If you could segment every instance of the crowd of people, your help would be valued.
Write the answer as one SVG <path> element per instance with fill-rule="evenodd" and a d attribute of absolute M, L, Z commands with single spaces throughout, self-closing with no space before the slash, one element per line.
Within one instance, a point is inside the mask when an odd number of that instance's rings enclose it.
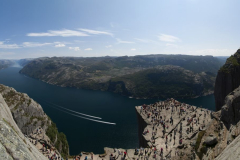
<path fill-rule="evenodd" d="M 38 150 L 50 160 L 61 160 L 63 159 L 60 155 L 52 145 L 50 145 L 50 141 L 44 138 L 47 138 L 45 137 L 45 133 L 41 127 L 39 127 L 35 129 L 29 136 L 25 135 L 25 137 L 27 137 L 31 143 L 35 145 Z"/>
<path fill-rule="evenodd" d="M 146 119 L 150 124 L 143 132 L 144 139 L 149 140 L 148 146 L 156 148 L 155 149 L 153 156 L 156 156 L 157 152 L 160 152 L 160 156 L 167 155 L 171 156 L 172 149 L 174 149 L 176 154 L 178 154 L 177 146 L 183 145 L 185 139 L 192 134 L 201 130 L 205 127 L 205 119 L 208 120 L 207 115 L 210 116 L 210 111 L 183 103 L 181 103 L 173 99 L 167 99 L 167 100 L 154 103 L 150 105 L 142 105 L 140 109 L 140 113 L 142 117 Z"/>

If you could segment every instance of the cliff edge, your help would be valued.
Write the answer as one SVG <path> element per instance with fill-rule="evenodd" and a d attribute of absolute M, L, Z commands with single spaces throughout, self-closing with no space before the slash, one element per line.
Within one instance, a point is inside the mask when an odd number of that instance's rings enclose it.
<path fill-rule="evenodd" d="M 41 154 L 33 144 L 29 142 L 30 141 L 26 138 L 24 136 L 18 127 L 13 118 L 10 110 L 3 98 L 1 94 L 0 95 L 0 130 L 1 128 L 0 135 L 0 159 L 9 160 L 17 159 L 32 160 L 47 160 L 47 158 Z"/>
<path fill-rule="evenodd" d="M 48 146 L 50 148 L 56 148 L 58 153 L 57 154 L 61 154 L 61 156 L 65 157 L 69 155 L 69 148 L 68 143 L 66 137 L 63 133 L 59 133 L 56 126 L 43 110 L 40 104 L 39 104 L 28 96 L 27 94 L 18 92 L 14 89 L 0 84 L 0 94 L 2 95 L 3 99 L 7 105 L 8 109 L 9 110 L 14 122 L 17 126 L 22 134 L 24 134 L 36 147 L 41 148 L 43 144 Z M 48 156 L 50 154 L 44 153 L 45 156 Z"/>
<path fill-rule="evenodd" d="M 238 49 L 236 53 L 228 58 L 226 62 L 220 69 L 218 72 L 215 84 L 214 95 L 215 97 L 216 111 L 219 111 L 224 104 L 224 100 L 226 96 L 240 85 L 240 49 Z"/>

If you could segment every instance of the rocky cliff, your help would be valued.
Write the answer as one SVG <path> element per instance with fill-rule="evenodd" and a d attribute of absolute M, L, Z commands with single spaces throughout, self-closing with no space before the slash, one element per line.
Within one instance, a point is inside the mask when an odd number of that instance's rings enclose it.
<path fill-rule="evenodd" d="M 239 148 L 240 130 L 240 87 L 238 87 L 227 95 L 224 102 L 225 103 L 219 111 L 212 114 L 214 118 L 214 124 L 210 125 L 206 131 L 207 135 L 206 134 L 202 137 L 203 141 L 209 134 L 215 135 L 217 142 L 215 145 L 208 147 L 203 146 L 204 155 L 204 159 L 211 159 L 215 158 L 221 160 L 227 159 L 232 160 L 238 159 L 239 155 L 239 151 L 238 146 Z"/>
<path fill-rule="evenodd" d="M 239 151 L 240 127 L 240 76 L 240 48 L 236 53 L 228 58 L 225 64 L 221 67 L 219 71 L 216 79 L 214 95 L 215 95 L 216 108 L 217 112 L 212 112 L 213 122 L 209 126 L 204 132 L 200 139 L 201 157 L 203 159 L 213 159 L 215 158 L 219 160 L 230 159 L 239 159 L 239 155 L 240 155 Z M 203 143 L 212 136 L 213 136 L 216 141 L 215 141 L 214 145 L 207 146 Z"/>
<path fill-rule="evenodd" d="M 145 148 L 149 146 L 148 143 L 148 142 L 143 135 L 144 130 L 147 126 L 148 125 L 152 124 L 150 123 L 142 117 L 140 111 L 141 113 L 140 108 L 138 111 L 136 108 L 136 112 L 138 121 L 138 131 L 139 143 L 139 147 L 143 147 Z"/>
<path fill-rule="evenodd" d="M 229 57 L 224 65 L 222 66 L 218 72 L 215 84 L 215 88 L 214 90 L 216 109 L 217 111 L 221 109 L 221 108 L 224 104 L 224 100 L 226 96 L 240 85 L 240 48 L 235 54 Z"/>
<path fill-rule="evenodd" d="M 0 95 L 1 93 L 10 110 L 14 120 L 16 123 L 18 127 L 24 135 L 31 136 L 34 131 L 38 128 L 41 127 L 43 131 L 45 136 L 44 140 L 47 142 L 50 141 L 49 145 L 51 145 L 55 146 L 58 150 L 64 157 L 68 155 L 69 153 L 69 147 L 67 142 L 66 137 L 63 133 L 59 133 L 56 126 L 51 120 L 45 113 L 42 108 L 40 104 L 39 104 L 28 96 L 27 94 L 17 92 L 15 89 L 5 86 L 0 84 Z"/>
<path fill-rule="evenodd" d="M 11 160 L 16 159 L 23 160 L 21 159 L 28 160 L 47 160 L 47 158 L 41 154 L 33 144 L 29 142 L 30 141 L 26 138 L 25 138 L 21 131 L 18 127 L 13 118 L 10 110 L 6 103 L 1 94 L 0 95 L 0 159 L 3 160 Z"/>

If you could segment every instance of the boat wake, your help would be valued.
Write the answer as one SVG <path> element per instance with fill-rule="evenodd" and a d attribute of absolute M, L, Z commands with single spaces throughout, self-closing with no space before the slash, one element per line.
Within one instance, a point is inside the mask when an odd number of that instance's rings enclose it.
<path fill-rule="evenodd" d="M 94 118 L 97 119 L 101 119 L 103 118 L 89 115 L 82 113 L 71 110 L 56 104 L 49 102 L 45 101 L 45 103 L 49 103 L 50 104 L 58 107 L 69 111 L 74 113 L 88 117 Z"/>
<path fill-rule="evenodd" d="M 45 103 L 49 106 L 56 109 L 68 114 L 73 116 L 88 120 L 100 123 L 108 124 L 112 125 L 116 125 L 116 123 L 109 122 L 98 120 L 97 119 L 102 119 L 102 118 L 89 115 L 78 112 L 68 109 L 56 104 L 49 102 L 48 102 L 44 100 Z M 83 115 L 87 117 L 80 116 L 81 115 Z M 92 117 L 90 118 L 86 118 L 88 117 Z M 91 118 L 95 118 L 95 119 L 93 119 Z M 76 113 L 76 114 L 72 114 L 75 113 Z M 76 115 L 78 114 L 79 114 L 80 115 Z M 69 112 L 73 112 L 71 113 Z"/>

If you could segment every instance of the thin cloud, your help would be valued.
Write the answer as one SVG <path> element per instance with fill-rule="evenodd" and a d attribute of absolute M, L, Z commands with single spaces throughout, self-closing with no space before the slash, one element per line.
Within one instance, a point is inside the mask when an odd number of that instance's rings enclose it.
<path fill-rule="evenodd" d="M 131 51 L 136 51 L 136 49 L 134 48 L 132 48 Z"/>
<path fill-rule="evenodd" d="M 132 44 L 136 42 L 127 41 L 124 41 L 120 39 L 117 38 L 116 41 L 117 39 L 118 44 Z"/>
<path fill-rule="evenodd" d="M 80 48 L 78 47 L 69 47 L 70 50 L 79 51 L 80 51 Z"/>
<path fill-rule="evenodd" d="M 87 48 L 84 50 L 89 51 L 94 50 L 91 48 Z"/>
<path fill-rule="evenodd" d="M 20 46 L 16 44 L 7 44 L 3 41 L 0 41 L 0 48 L 3 49 L 13 49 L 20 48 Z"/>
<path fill-rule="evenodd" d="M 52 45 L 52 43 L 45 43 L 31 42 L 23 42 L 23 47 L 40 47 L 48 45 Z"/>
<path fill-rule="evenodd" d="M 173 44 L 169 43 L 167 43 L 166 46 L 169 47 L 178 48 L 178 45 Z"/>
<path fill-rule="evenodd" d="M 65 44 L 60 44 L 62 43 L 55 45 L 55 47 L 60 48 L 61 47 L 65 47 Z"/>
<path fill-rule="evenodd" d="M 142 39 L 136 38 L 134 39 L 140 42 L 147 43 L 151 42 L 147 39 Z"/>
<path fill-rule="evenodd" d="M 27 36 L 36 37 L 50 37 L 55 36 L 66 37 L 81 36 L 89 36 L 88 34 L 78 31 L 74 30 L 70 30 L 65 29 L 61 30 L 49 30 L 48 32 L 36 33 L 28 33 Z"/>
<path fill-rule="evenodd" d="M 87 29 L 79 28 L 79 30 L 85 32 L 89 34 L 100 35 L 108 35 L 113 37 L 113 34 L 109 32 L 104 31 L 100 31 Z"/>
<path fill-rule="evenodd" d="M 108 48 L 111 48 L 113 46 L 111 45 L 109 45 L 104 47 Z"/>
<path fill-rule="evenodd" d="M 181 41 L 179 38 L 171 35 L 162 34 L 159 36 L 158 37 L 160 41 L 169 42 L 176 42 Z"/>
<path fill-rule="evenodd" d="M 47 43 L 31 42 L 24 42 L 21 44 L 9 44 L 4 42 L 6 41 L 0 41 L 0 48 L 3 49 L 10 49 L 25 48 L 35 47 L 50 46 L 61 47 L 65 47 L 65 44 L 71 44 L 68 42 L 59 42 Z"/>

